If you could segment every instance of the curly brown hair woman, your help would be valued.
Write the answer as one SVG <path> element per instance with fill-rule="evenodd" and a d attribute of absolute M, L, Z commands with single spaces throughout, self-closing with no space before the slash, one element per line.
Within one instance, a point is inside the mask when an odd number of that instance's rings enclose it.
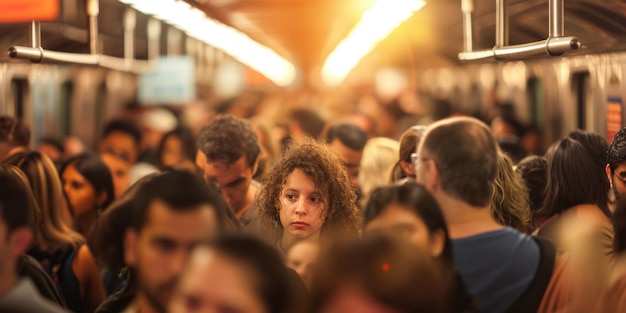
<path fill-rule="evenodd" d="M 284 156 L 267 175 L 264 182 L 264 187 L 259 196 L 258 202 L 259 208 L 259 228 L 265 237 L 284 251 L 295 242 L 305 239 L 319 239 L 324 240 L 331 236 L 357 235 L 360 225 L 360 214 L 356 204 L 356 194 L 350 183 L 350 179 L 340 160 L 322 144 L 309 139 L 291 147 Z"/>

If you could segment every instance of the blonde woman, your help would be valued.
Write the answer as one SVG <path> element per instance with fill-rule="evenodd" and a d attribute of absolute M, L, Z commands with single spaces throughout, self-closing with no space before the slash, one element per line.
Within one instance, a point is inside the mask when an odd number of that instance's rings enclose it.
<path fill-rule="evenodd" d="M 388 177 L 390 172 L 398 160 L 399 150 L 399 145 L 398 141 L 384 137 L 376 137 L 369 140 L 365 146 L 363 152 L 358 179 L 362 194 L 361 207 L 364 207 L 371 191 L 377 187 L 385 185 L 389 183 Z"/>
<path fill-rule="evenodd" d="M 46 156 L 39 152 L 18 153 L 8 158 L 5 163 L 17 166 L 24 172 L 32 189 L 36 204 L 34 235 L 33 245 L 28 253 L 40 262 L 59 284 L 69 309 L 74 312 L 94 312 L 97 307 L 105 298 L 105 293 L 97 265 L 91 252 L 85 243 L 84 238 L 67 224 L 63 217 L 64 198 L 60 180 L 53 162 Z"/>
<path fill-rule="evenodd" d="M 497 175 L 494 184 L 494 192 L 491 204 L 491 214 L 498 223 L 502 225 L 512 227 L 523 233 L 529 234 L 531 231 L 530 223 L 531 215 L 528 192 L 523 178 L 519 172 L 515 171 L 513 162 L 509 156 L 498 148 L 498 166 Z"/>

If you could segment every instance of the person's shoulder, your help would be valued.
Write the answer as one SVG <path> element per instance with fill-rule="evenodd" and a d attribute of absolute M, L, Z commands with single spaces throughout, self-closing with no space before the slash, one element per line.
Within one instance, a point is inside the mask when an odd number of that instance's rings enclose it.
<path fill-rule="evenodd" d="M 23 313 L 66 313 L 67 311 L 52 302 L 45 299 L 41 296 L 33 284 L 29 279 L 21 279 L 16 287 L 12 290 L 4 297 L 0 299 L 0 312 Z"/>

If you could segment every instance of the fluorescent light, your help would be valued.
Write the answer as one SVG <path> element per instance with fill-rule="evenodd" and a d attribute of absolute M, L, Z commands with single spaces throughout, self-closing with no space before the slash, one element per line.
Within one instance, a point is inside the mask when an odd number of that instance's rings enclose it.
<path fill-rule="evenodd" d="M 351 31 L 348 36 L 341 41 L 335 49 L 327 58 L 322 68 L 322 79 L 329 85 L 337 85 L 341 83 L 349 73 L 361 60 L 365 56 L 370 53 L 379 42 L 385 38 L 397 27 L 425 5 L 425 2 L 421 0 L 378 0 L 373 6 L 363 13 L 361 19 Z"/>
<path fill-rule="evenodd" d="M 151 15 L 184 31 L 187 35 L 223 51 L 239 61 L 265 76 L 279 86 L 289 86 L 295 79 L 297 73 L 293 64 L 269 48 L 253 40 L 245 34 L 235 29 L 209 18 L 201 10 L 194 8 L 185 2 L 178 0 L 118 0 L 147 15 Z"/>

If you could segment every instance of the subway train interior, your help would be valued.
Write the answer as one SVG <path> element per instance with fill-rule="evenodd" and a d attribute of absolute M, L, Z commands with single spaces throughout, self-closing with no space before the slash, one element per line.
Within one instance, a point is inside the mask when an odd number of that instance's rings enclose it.
<path fill-rule="evenodd" d="M 418 116 L 437 111 L 443 100 L 450 105 L 453 112 L 492 119 L 499 104 L 511 105 L 522 124 L 538 131 L 542 140 L 536 151 L 544 151 L 550 143 L 575 129 L 593 130 L 608 137 L 623 125 L 623 100 L 626 96 L 626 2 L 618 0 L 411 0 L 377 1 L 371 0 L 86 0 L 8 1 L 0 2 L 0 46 L 5 52 L 0 57 L 0 113 L 20 117 L 32 126 L 34 138 L 76 136 L 93 146 L 103 125 L 133 103 L 146 107 L 165 106 L 178 113 L 200 105 L 214 111 L 227 110 L 251 117 L 262 109 L 278 116 L 288 107 L 309 106 L 331 117 L 354 111 L 367 111 L 379 118 L 367 99 L 384 106 L 400 98 L 400 112 L 394 116 Z M 377 134 L 393 137 L 401 132 L 397 117 L 392 126 L 380 126 Z"/>

